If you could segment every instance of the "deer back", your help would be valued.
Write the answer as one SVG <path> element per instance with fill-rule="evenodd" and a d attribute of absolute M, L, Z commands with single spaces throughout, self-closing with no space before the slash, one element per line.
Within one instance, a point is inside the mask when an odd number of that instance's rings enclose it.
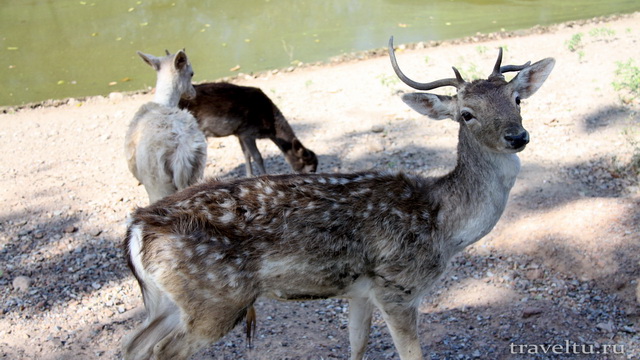
<path fill-rule="evenodd" d="M 196 95 L 194 99 L 181 99 L 179 107 L 190 111 L 196 118 L 202 131 L 209 137 L 222 137 L 232 135 L 249 135 L 256 138 L 267 138 L 276 132 L 273 108 L 275 106 L 272 102 L 260 89 L 253 87 L 240 86 L 223 82 L 194 84 Z"/>

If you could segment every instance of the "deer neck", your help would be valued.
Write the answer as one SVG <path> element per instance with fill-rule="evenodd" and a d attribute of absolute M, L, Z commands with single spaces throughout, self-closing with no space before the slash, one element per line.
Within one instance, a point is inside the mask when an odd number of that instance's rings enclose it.
<path fill-rule="evenodd" d="M 160 72 L 158 74 L 155 93 L 153 102 L 169 107 L 177 107 L 180 100 L 181 94 L 180 92 L 169 79 L 165 79 L 165 78 Z"/>
<path fill-rule="evenodd" d="M 286 152 L 291 150 L 292 142 L 295 137 L 295 133 L 281 112 L 274 106 L 274 122 L 275 134 L 274 143 L 279 147 L 281 151 Z"/>
<path fill-rule="evenodd" d="M 438 216 L 438 223 L 447 228 L 448 238 L 457 251 L 477 241 L 484 236 L 493 228 L 504 211 L 510 191 L 514 184 L 520 168 L 520 160 L 516 154 L 505 154 L 495 152 L 478 143 L 465 126 L 461 125 L 459 137 L 457 166 L 451 173 L 440 179 L 438 186 L 439 199 L 444 199 L 441 204 L 441 210 Z"/>

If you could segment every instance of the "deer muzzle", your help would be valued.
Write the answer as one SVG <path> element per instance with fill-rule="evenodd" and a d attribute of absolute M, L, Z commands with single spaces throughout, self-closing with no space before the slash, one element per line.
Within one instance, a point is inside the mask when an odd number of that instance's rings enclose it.
<path fill-rule="evenodd" d="M 529 142 L 529 134 L 526 130 L 522 129 L 522 131 L 514 134 L 509 134 L 504 136 L 504 139 L 509 147 L 514 150 L 522 150 Z"/>

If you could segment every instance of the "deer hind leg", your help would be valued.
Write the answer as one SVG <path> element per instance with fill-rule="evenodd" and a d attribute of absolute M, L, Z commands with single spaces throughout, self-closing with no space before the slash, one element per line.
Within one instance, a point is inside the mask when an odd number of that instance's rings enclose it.
<path fill-rule="evenodd" d="M 247 172 L 247 176 L 253 176 L 253 173 L 251 163 L 251 159 L 252 157 L 257 169 L 257 175 L 266 174 L 263 159 L 257 147 L 255 138 L 242 136 L 244 137 L 239 137 L 240 144 L 245 158 L 245 163 Z"/>
<path fill-rule="evenodd" d="M 349 300 L 349 337 L 351 349 L 351 360 L 362 360 L 365 353 L 371 326 L 371 322 L 373 309 L 373 305 L 368 298 L 354 298 Z"/>
<path fill-rule="evenodd" d="M 208 339 L 200 338 L 183 326 L 174 329 L 157 344 L 154 348 L 154 358 L 158 360 L 168 359 L 166 360 L 185 360 L 187 359 L 198 350 L 210 342 Z"/>
<path fill-rule="evenodd" d="M 214 343 L 228 333 L 240 322 L 244 319 L 247 314 L 248 310 L 253 308 L 253 302 L 241 304 L 230 301 L 226 301 L 212 302 L 205 305 L 201 302 L 202 306 L 192 310 L 190 313 L 182 317 L 183 321 L 177 326 L 155 346 L 154 351 L 155 358 L 159 360 L 164 359 L 187 359 L 193 354 L 206 345 Z"/>
<path fill-rule="evenodd" d="M 378 302 L 375 303 L 380 310 L 390 332 L 395 346 L 401 360 L 422 360 L 422 352 L 417 333 L 417 310 L 414 306 L 403 304 Z"/>
<path fill-rule="evenodd" d="M 158 313 L 158 309 L 154 309 L 153 312 L 149 312 L 149 318 L 145 322 L 128 340 L 124 348 L 124 359 L 129 360 L 136 360 L 151 359 L 155 345 L 173 331 L 180 322 L 180 314 L 176 306 L 170 308 L 165 308 L 163 312 Z"/>

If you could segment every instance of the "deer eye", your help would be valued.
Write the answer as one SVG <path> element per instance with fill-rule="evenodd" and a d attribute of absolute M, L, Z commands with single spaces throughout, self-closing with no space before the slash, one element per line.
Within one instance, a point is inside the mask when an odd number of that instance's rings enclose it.
<path fill-rule="evenodd" d="M 467 122 L 473 119 L 474 119 L 474 117 L 470 112 L 466 111 L 462 111 L 461 114 L 462 119 Z"/>
<path fill-rule="evenodd" d="M 516 96 L 515 101 L 516 105 L 520 105 L 521 101 L 520 97 L 518 96 Z"/>

